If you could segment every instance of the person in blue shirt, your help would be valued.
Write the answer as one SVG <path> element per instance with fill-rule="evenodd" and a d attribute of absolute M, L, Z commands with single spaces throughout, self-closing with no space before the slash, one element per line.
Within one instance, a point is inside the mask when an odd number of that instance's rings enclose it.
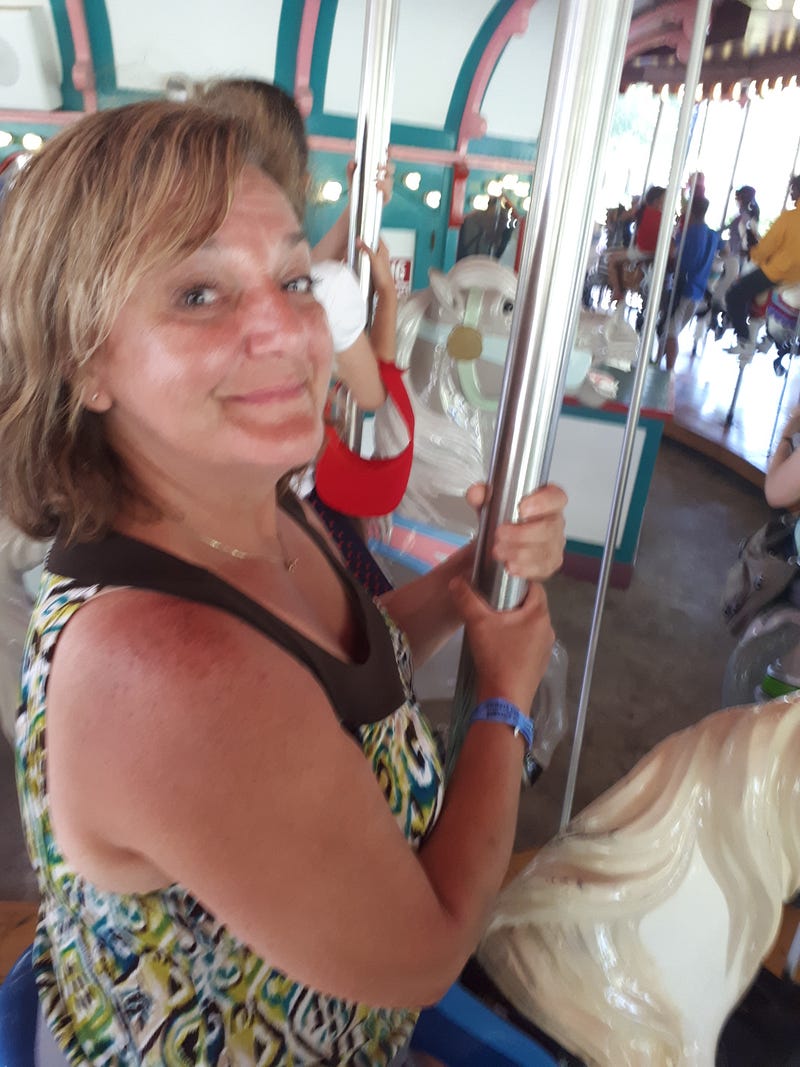
<path fill-rule="evenodd" d="M 694 315 L 698 304 L 704 297 L 712 265 L 719 242 L 719 233 L 711 229 L 704 221 L 710 202 L 703 196 L 695 196 L 691 203 L 687 228 L 679 261 L 677 265 L 675 279 L 675 295 L 672 314 L 666 328 L 664 351 L 668 371 L 674 368 L 678 352 L 678 336 Z"/>

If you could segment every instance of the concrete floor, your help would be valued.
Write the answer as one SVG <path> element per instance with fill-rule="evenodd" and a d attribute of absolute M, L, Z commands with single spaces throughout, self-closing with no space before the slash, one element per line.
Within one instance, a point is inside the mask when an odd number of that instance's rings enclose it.
<path fill-rule="evenodd" d="M 769 513 L 760 491 L 714 463 L 674 443 L 662 441 L 644 519 L 633 581 L 627 590 L 608 590 L 588 709 L 587 723 L 573 811 L 578 811 L 627 772 L 663 737 L 687 726 L 720 707 L 723 670 L 735 643 L 725 628 L 718 603 L 726 572 L 735 558 L 739 540 L 765 521 Z M 550 603 L 556 634 L 569 651 L 568 702 L 574 713 L 578 703 L 595 594 L 595 585 L 558 576 L 551 582 Z M 524 796 L 518 834 L 519 849 L 544 842 L 558 828 L 569 758 L 569 743 L 564 743 L 542 779 Z"/>
<path fill-rule="evenodd" d="M 621 777 L 661 738 L 719 707 L 723 668 L 734 645 L 723 624 L 717 603 L 726 570 L 735 557 L 737 542 L 766 519 L 767 511 L 760 491 L 717 465 L 667 440 L 661 445 L 645 516 L 633 581 L 627 590 L 609 590 L 598 649 L 576 797 L 576 811 Z M 569 652 L 568 704 L 574 716 L 577 706 L 595 594 L 594 584 L 558 576 L 550 583 L 549 596 L 556 633 Z M 35 884 L 27 862 L 18 816 L 11 750 L 0 737 L 0 900 L 35 899 Z M 569 756 L 569 741 L 563 743 L 547 772 L 534 787 L 524 792 L 516 846 L 521 850 L 545 842 L 558 828 Z M 432 701 L 427 708 L 435 720 L 446 721 L 450 710 L 443 701 Z"/>

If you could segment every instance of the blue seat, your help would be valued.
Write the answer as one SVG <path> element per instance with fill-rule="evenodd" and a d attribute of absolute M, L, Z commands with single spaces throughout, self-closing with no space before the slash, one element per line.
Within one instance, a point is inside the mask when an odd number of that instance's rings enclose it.
<path fill-rule="evenodd" d="M 534 1067 L 558 1067 L 558 1061 L 531 1037 L 510 1022 L 497 1015 L 462 985 L 456 983 L 438 1004 L 422 1013 L 415 1029 L 411 1044 L 413 1048 L 441 1059 L 451 1067 Z"/>
<path fill-rule="evenodd" d="M 29 946 L 16 962 L 0 988 L 0 1067 L 34 1067 L 34 1053 L 38 1000 L 32 965 L 32 951 Z"/>

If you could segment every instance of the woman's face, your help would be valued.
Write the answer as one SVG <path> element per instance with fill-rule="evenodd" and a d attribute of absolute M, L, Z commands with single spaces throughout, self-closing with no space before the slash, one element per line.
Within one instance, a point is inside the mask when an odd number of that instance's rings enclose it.
<path fill-rule="evenodd" d="M 94 394 L 89 406 L 105 412 L 109 441 L 132 470 L 193 471 L 255 467 L 279 475 L 314 458 L 322 440 L 322 416 L 329 380 L 332 349 L 324 312 L 310 291 L 310 250 L 287 198 L 273 181 L 254 168 L 245 168 L 224 223 L 200 249 L 180 260 L 157 267 L 142 278 L 120 312 L 102 352 L 96 358 L 88 391 Z"/>

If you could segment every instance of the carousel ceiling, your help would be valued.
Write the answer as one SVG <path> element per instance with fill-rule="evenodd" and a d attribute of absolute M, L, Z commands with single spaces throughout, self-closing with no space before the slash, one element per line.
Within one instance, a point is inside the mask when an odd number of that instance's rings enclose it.
<path fill-rule="evenodd" d="M 800 71 L 800 0 L 720 0 L 715 4 L 701 74 L 705 96 L 717 91 L 726 96 L 737 85 L 742 87 L 751 82 L 784 85 Z M 683 82 L 695 6 L 694 0 L 635 0 L 634 12 L 623 74 L 623 86 L 644 81 L 660 87 L 666 84 L 672 92 Z"/>
<path fill-rule="evenodd" d="M 5 126 L 18 122 L 58 127 L 83 112 L 152 94 L 177 93 L 190 81 L 233 74 L 272 79 L 296 93 L 307 114 L 311 136 L 351 137 L 357 106 L 366 0 L 225 0 L 79 0 L 0 0 L 0 118 Z M 559 0 L 400 0 L 392 142 L 458 153 L 491 152 L 532 159 L 538 132 Z M 800 0 L 717 0 L 701 79 L 707 93 L 735 82 L 789 80 L 800 68 Z M 622 85 L 642 80 L 674 89 L 682 82 L 696 0 L 635 0 Z"/>

